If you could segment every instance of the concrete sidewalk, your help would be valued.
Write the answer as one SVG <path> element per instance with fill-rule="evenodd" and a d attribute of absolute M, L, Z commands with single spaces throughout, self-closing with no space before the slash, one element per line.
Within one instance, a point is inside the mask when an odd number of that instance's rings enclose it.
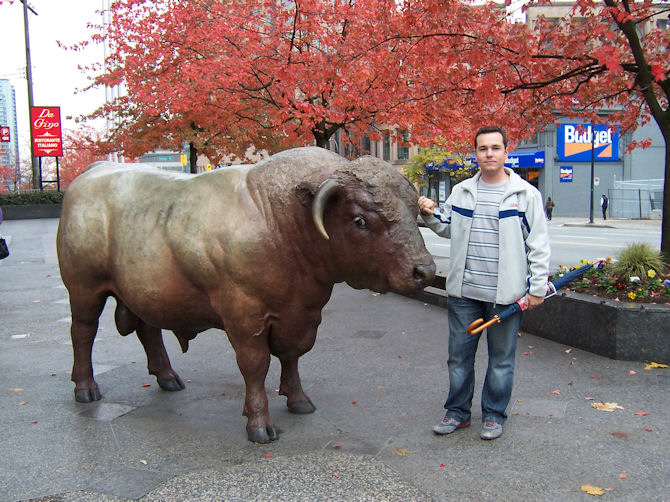
<path fill-rule="evenodd" d="M 382 295 L 338 285 L 325 311 L 315 348 L 301 359 L 302 383 L 318 410 L 313 415 L 299 416 L 287 413 L 284 397 L 278 396 L 279 364 L 274 359 L 266 382 L 271 414 L 282 431 L 279 441 L 264 446 L 247 442 L 242 411 L 244 387 L 232 350 L 223 333 L 211 329 L 193 340 L 188 354 L 181 354 L 176 339 L 167 331 L 164 339 L 174 367 L 187 384 L 184 392 L 160 392 L 154 378 L 147 374 L 144 353 L 135 336 L 119 337 L 113 324 L 113 301 L 108 302 L 94 349 L 94 367 L 104 400 L 91 404 L 75 403 L 69 375 L 72 363 L 67 292 L 60 281 L 54 247 L 57 220 L 6 220 L 0 229 L 9 240 L 11 256 L 0 263 L 0 501 L 36 500 L 45 501 L 382 501 L 593 501 L 580 487 L 585 484 L 601 487 L 606 501 L 670 501 L 670 415 L 670 369 L 645 370 L 642 363 L 614 361 L 526 334 L 519 338 L 515 388 L 503 437 L 490 443 L 479 439 L 481 381 L 485 372 L 485 345 L 480 346 L 472 427 L 446 437 L 433 436 L 431 428 L 442 416 L 447 387 L 446 312 L 440 308 L 394 294 Z M 593 409 L 593 402 L 614 402 L 623 408 L 608 412 Z"/>

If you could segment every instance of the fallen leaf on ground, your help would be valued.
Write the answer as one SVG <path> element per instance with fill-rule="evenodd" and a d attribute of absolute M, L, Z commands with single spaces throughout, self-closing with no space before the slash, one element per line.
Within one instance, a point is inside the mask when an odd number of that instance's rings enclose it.
<path fill-rule="evenodd" d="M 581 485 L 581 490 L 591 495 L 598 496 L 600 496 L 605 494 L 605 492 L 602 488 L 591 485 Z"/>
<path fill-rule="evenodd" d="M 446 465 L 442 463 L 440 465 L 441 468 L 446 468 Z"/>
<path fill-rule="evenodd" d="M 138 461 L 140 462 L 140 463 L 144 465 L 147 465 L 148 464 L 147 460 L 142 459 Z"/>
<path fill-rule="evenodd" d="M 337 473 L 333 473 L 333 477 L 338 478 L 339 478 L 339 475 Z"/>
<path fill-rule="evenodd" d="M 636 372 L 634 370 L 630 370 L 629 373 L 631 375 L 636 375 Z"/>
<path fill-rule="evenodd" d="M 149 387 L 152 385 L 149 383 L 144 382 L 146 383 L 142 383 L 142 387 Z"/>
<path fill-rule="evenodd" d="M 647 412 L 641 411 L 638 411 L 634 412 L 634 415 L 643 416 L 647 416 L 648 414 Z"/>
<path fill-rule="evenodd" d="M 21 392 L 25 389 L 21 388 L 9 388 L 8 391 L 11 392 Z"/>
<path fill-rule="evenodd" d="M 568 354 L 571 353 L 572 349 L 566 349 L 565 352 L 566 353 Z"/>
<path fill-rule="evenodd" d="M 614 437 L 627 438 L 628 436 L 628 434 L 623 432 L 613 432 L 611 433 Z"/>
<path fill-rule="evenodd" d="M 668 368 L 668 365 L 664 364 L 657 363 L 655 362 L 651 362 L 650 364 L 646 364 L 644 369 L 647 370 L 655 369 Z"/>
<path fill-rule="evenodd" d="M 594 400 L 594 397 L 588 396 L 587 396 L 583 399 L 588 400 Z"/>
<path fill-rule="evenodd" d="M 414 452 L 406 448 L 400 448 L 402 449 L 397 449 L 393 451 L 393 453 L 399 456 L 405 456 Z"/>
<path fill-rule="evenodd" d="M 599 375 L 592 375 L 592 378 L 596 379 L 600 379 L 602 377 Z"/>
<path fill-rule="evenodd" d="M 653 431 L 653 429 L 648 427 L 644 429 L 646 430 L 644 431 L 651 432 Z"/>
<path fill-rule="evenodd" d="M 553 393 L 551 394 L 555 395 L 559 395 L 561 394 L 561 390 L 559 389 L 557 389 L 551 392 Z"/>
<path fill-rule="evenodd" d="M 274 456 L 270 453 L 266 453 L 268 454 L 265 454 L 265 458 L 271 458 Z"/>
<path fill-rule="evenodd" d="M 592 402 L 592 407 L 600 411 L 612 412 L 617 409 L 619 409 L 623 410 L 624 408 L 617 403 L 613 402 L 594 402 L 593 404 Z"/>
<path fill-rule="evenodd" d="M 626 479 L 627 477 L 628 476 L 624 473 L 623 473 L 619 475 L 619 478 L 622 479 Z"/>
<path fill-rule="evenodd" d="M 29 404 L 25 401 L 22 401 L 18 403 L 21 406 L 25 406 L 23 405 Z"/>

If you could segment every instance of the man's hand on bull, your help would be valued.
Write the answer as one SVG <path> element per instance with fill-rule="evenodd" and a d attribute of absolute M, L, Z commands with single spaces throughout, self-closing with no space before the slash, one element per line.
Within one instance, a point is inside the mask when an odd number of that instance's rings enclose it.
<path fill-rule="evenodd" d="M 420 212 L 425 215 L 433 215 L 434 211 L 435 202 L 432 200 L 424 196 L 421 196 L 418 201 Z"/>

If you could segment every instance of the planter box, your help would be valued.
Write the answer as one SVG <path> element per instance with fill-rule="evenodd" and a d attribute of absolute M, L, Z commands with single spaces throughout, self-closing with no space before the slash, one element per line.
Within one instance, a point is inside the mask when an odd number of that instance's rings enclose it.
<path fill-rule="evenodd" d="M 523 314 L 521 329 L 531 334 L 585 350 L 617 360 L 650 361 L 670 363 L 670 306 L 662 305 L 639 304 L 613 301 L 573 292 L 562 292 L 547 300 L 539 307 Z"/>
<path fill-rule="evenodd" d="M 617 360 L 648 361 L 670 364 L 670 306 L 618 302 L 572 292 L 561 291 L 556 295 L 546 300 L 540 307 L 523 313 L 521 329 L 530 334 Z M 421 301 L 446 308 L 447 304 L 447 297 L 444 291 L 444 280 L 419 293 L 406 295 Z"/>
<path fill-rule="evenodd" d="M 34 219 L 41 218 L 59 218 L 61 211 L 61 204 L 36 204 L 34 205 L 4 205 L 0 207 L 4 220 Z"/>

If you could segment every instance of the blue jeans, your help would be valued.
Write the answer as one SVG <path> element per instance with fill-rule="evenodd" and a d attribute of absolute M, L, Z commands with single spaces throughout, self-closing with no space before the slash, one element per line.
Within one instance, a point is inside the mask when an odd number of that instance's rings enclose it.
<path fill-rule="evenodd" d="M 470 421 L 471 409 L 475 380 L 474 361 L 481 334 L 469 335 L 466 330 L 469 324 L 479 318 L 483 318 L 485 322 L 508 306 L 501 305 L 464 298 L 450 297 L 448 299 L 449 343 L 448 371 L 449 375 L 449 394 L 444 406 L 447 410 L 446 415 L 462 422 Z M 521 320 L 521 314 L 516 314 L 500 323 L 499 322 L 486 329 L 489 358 L 487 371 L 483 387 L 481 404 L 483 421 L 493 421 L 503 424 L 507 418 L 506 409 L 512 393 L 517 338 Z"/>

